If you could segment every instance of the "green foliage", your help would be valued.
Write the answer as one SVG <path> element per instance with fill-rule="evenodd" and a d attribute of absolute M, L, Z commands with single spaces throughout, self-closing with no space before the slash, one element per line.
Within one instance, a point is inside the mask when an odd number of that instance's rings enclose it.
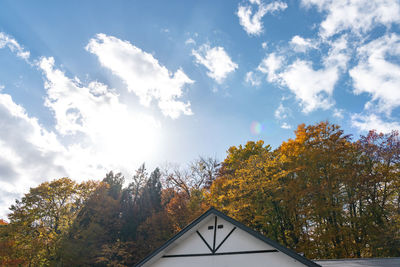
<path fill-rule="evenodd" d="M 101 250 L 99 254 L 95 259 L 94 263 L 99 266 L 122 267 L 133 266 L 135 262 L 137 262 L 138 248 L 134 242 L 123 242 L 118 239 L 115 243 L 103 245 Z"/>
<path fill-rule="evenodd" d="M 7 227 L 8 238 L 12 241 L 12 253 L 17 253 L 17 258 L 22 259 L 29 265 L 38 266 L 50 266 L 50 262 L 58 262 L 60 259 L 60 252 L 59 247 L 61 238 L 65 235 L 72 224 L 78 212 L 85 203 L 86 199 L 98 184 L 94 182 L 89 182 L 78 184 L 68 178 L 63 178 L 49 182 L 46 182 L 35 188 L 31 188 L 29 193 L 24 196 L 21 201 L 16 200 L 16 204 L 11 206 L 10 210 L 12 211 L 9 216 L 10 223 Z"/>

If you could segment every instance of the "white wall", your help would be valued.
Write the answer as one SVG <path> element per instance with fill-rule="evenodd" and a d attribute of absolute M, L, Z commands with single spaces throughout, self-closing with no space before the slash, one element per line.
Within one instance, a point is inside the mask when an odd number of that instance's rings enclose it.
<path fill-rule="evenodd" d="M 279 252 L 258 253 L 246 254 L 222 255 L 199 256 L 181 257 L 172 257 L 153 259 L 144 266 L 163 267 L 178 267 L 182 266 L 189 267 L 215 267 L 235 267 L 272 266 L 285 267 L 306 266 L 289 256 L 279 251 Z M 208 226 L 214 226 L 215 222 L 215 215 L 211 215 L 206 218 L 193 229 L 177 240 L 164 251 L 161 255 L 174 255 L 197 254 L 211 253 L 210 249 L 206 245 L 197 234 L 196 230 L 200 232 L 211 248 L 213 248 L 214 236 L 214 230 L 208 230 Z M 276 248 L 269 245 L 237 227 L 221 246 L 216 253 L 223 253 L 248 251 L 271 250 Z M 215 246 L 216 248 L 235 226 L 219 217 L 217 219 L 217 225 L 223 224 L 223 229 L 217 229 Z"/>
<path fill-rule="evenodd" d="M 159 259 L 156 263 L 150 266 L 157 267 L 227 267 L 257 267 L 261 266 L 280 267 L 286 267 L 304 266 L 303 264 L 295 260 L 280 252 L 278 253 L 247 254 L 231 255 L 211 256 L 191 257 L 169 258 L 163 258 Z"/>

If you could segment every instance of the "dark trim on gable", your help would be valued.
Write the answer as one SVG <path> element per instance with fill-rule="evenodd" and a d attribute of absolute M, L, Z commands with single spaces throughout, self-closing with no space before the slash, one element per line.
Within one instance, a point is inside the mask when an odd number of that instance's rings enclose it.
<path fill-rule="evenodd" d="M 167 241 L 160 247 L 147 256 L 145 258 L 135 265 L 137 267 L 142 266 L 152 258 L 169 246 L 172 243 L 183 235 L 188 231 L 191 229 L 205 218 L 209 216 L 215 209 L 211 208 L 208 210 L 188 225 L 174 236 Z"/>
<path fill-rule="evenodd" d="M 216 238 L 217 224 L 217 216 L 215 216 L 214 223 L 214 234 L 213 243 L 213 247 L 212 252 L 215 253 Z"/>
<path fill-rule="evenodd" d="M 199 236 L 209 249 L 212 253 L 213 251 L 213 250 L 204 238 L 200 233 L 201 232 L 196 231 L 196 232 Z"/>
<path fill-rule="evenodd" d="M 264 236 L 230 217 L 212 207 L 196 219 L 170 239 L 160 247 L 154 251 L 146 257 L 141 261 L 134 266 L 143 266 L 147 262 L 165 249 L 176 240 L 190 230 L 199 223 L 205 218 L 212 214 L 216 215 L 229 222 L 244 231 L 275 248 L 279 251 L 287 255 L 308 266 L 317 267 L 321 267 L 320 265 L 302 256 L 295 252 Z"/>
<path fill-rule="evenodd" d="M 213 209 L 213 213 L 225 220 L 231 223 L 237 227 L 255 237 L 268 244 L 285 254 L 308 266 L 317 267 L 321 267 L 320 265 L 300 255 L 294 251 L 285 247 L 274 241 L 268 238 L 246 226 L 232 218 L 217 210 L 214 208 L 210 208 Z"/>
<path fill-rule="evenodd" d="M 189 257 L 208 256 L 215 256 L 228 255 L 247 254 L 255 254 L 264 253 L 279 252 L 278 250 L 274 249 L 270 250 L 265 250 L 247 251 L 229 252 L 213 253 L 209 254 L 211 253 L 192 254 L 186 254 L 170 255 L 166 255 L 162 256 L 163 258 L 182 257 Z"/>
<path fill-rule="evenodd" d="M 222 241 L 215 250 L 214 253 L 219 249 L 222 245 L 229 237 L 237 227 L 234 227 Z"/>

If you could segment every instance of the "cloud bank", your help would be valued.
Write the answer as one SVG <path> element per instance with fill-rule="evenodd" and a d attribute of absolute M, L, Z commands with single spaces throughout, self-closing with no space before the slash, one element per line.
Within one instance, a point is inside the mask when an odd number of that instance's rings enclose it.
<path fill-rule="evenodd" d="M 398 88 L 400 83 L 400 42 L 398 34 L 390 32 L 393 26 L 400 24 L 400 2 L 396 0 L 383 0 L 371 1 L 367 0 L 349 1 L 321 0 L 301 0 L 301 6 L 306 10 L 314 8 L 323 15 L 314 37 L 303 37 L 295 34 L 286 45 L 281 45 L 275 50 L 269 51 L 254 71 L 249 72 L 246 82 L 251 82 L 250 78 L 255 77 L 260 73 L 264 74 L 268 82 L 276 85 L 281 88 L 287 88 L 296 98 L 302 110 L 305 115 L 320 109 L 332 110 L 333 116 L 339 119 L 345 118 L 343 110 L 335 107 L 336 102 L 333 96 L 339 80 L 347 74 L 350 79 L 351 90 L 354 95 L 359 95 L 363 94 L 369 96 L 370 100 L 366 102 L 362 113 L 352 114 L 347 114 L 352 126 L 362 131 L 368 128 L 379 129 L 386 132 L 391 127 L 397 128 L 397 124 L 392 122 L 392 116 L 394 110 L 400 107 L 400 92 Z M 249 33 L 260 34 L 262 27 L 260 20 L 265 13 L 261 12 L 256 15 L 252 13 L 249 5 L 240 12 L 248 25 Z M 372 33 L 378 26 L 386 30 L 381 33 Z M 255 5 L 264 5 L 259 1 L 251 1 Z M 252 14 L 254 23 L 250 23 Z"/>
<path fill-rule="evenodd" d="M 95 38 L 91 39 L 86 47 L 87 51 L 96 55 L 101 65 L 109 70 L 124 81 L 129 91 L 134 93 L 139 97 L 141 105 L 148 106 L 152 100 L 156 101 L 162 113 L 174 119 L 178 118 L 181 114 L 188 115 L 193 115 L 192 111 L 190 107 L 190 102 L 184 102 L 180 100 L 185 86 L 195 82 L 187 76 L 182 69 L 178 69 L 175 73 L 170 72 L 166 67 L 162 65 L 150 54 L 133 45 L 127 41 L 124 41 L 112 36 L 108 36 L 104 34 L 97 34 Z"/>

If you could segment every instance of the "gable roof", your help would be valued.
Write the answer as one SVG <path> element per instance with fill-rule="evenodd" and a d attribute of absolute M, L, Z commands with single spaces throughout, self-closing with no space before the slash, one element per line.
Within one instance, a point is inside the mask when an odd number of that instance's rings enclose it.
<path fill-rule="evenodd" d="M 229 222 L 238 228 L 246 232 L 256 238 L 275 248 L 276 249 L 281 252 L 308 266 L 314 266 L 316 267 L 320 265 L 308 259 L 289 249 L 266 237 L 255 231 L 223 213 L 212 207 L 179 232 L 160 247 L 154 251 L 134 266 L 140 267 L 152 259 L 157 258 L 162 256 L 162 252 L 166 249 L 174 242 L 181 237 L 186 233 L 197 225 L 207 217 L 212 214 L 216 215 Z"/>
<path fill-rule="evenodd" d="M 400 266 L 400 257 L 395 257 L 393 258 L 366 258 L 344 259 L 339 259 L 321 260 L 316 261 L 322 266 L 325 267 L 337 267 L 341 266 L 362 267 L 369 267 L 373 266 L 390 267 L 396 267 Z"/>

